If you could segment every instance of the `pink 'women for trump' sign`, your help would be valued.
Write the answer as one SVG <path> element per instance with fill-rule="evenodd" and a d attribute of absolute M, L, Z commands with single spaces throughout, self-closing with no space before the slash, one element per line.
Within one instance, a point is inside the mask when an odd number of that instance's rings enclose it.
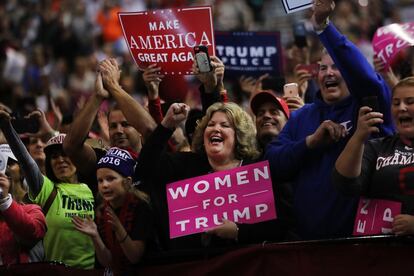
<path fill-rule="evenodd" d="M 268 161 L 265 161 L 224 171 L 213 173 L 172 183 L 166 186 L 169 214 L 170 236 L 172 238 L 203 232 L 207 229 L 220 225 L 223 218 L 236 222 L 249 224 L 274 219 L 276 218 L 276 212 L 269 166 Z"/>
<path fill-rule="evenodd" d="M 133 58 L 140 69 L 145 69 L 148 65 L 156 63 L 161 69 L 161 73 L 168 75 L 186 75 L 191 74 L 191 70 L 194 57 L 193 48 L 198 45 L 206 45 L 210 55 L 214 55 L 215 51 L 214 34 L 212 20 L 211 7 L 189 7 L 187 8 L 158 10 L 138 12 L 123 12 L 119 13 L 119 18 L 126 42 Z"/>
<path fill-rule="evenodd" d="M 401 203 L 387 200 L 375 199 L 369 199 L 362 197 L 359 202 L 358 209 L 356 216 L 353 235 L 356 236 L 374 235 L 391 233 L 392 225 L 395 216 L 401 213 Z"/>
<path fill-rule="evenodd" d="M 414 21 L 409 23 L 399 24 L 396 23 L 385 26 L 378 28 L 373 38 L 372 42 L 375 54 L 385 63 L 387 68 L 389 66 L 400 51 L 406 48 L 414 45 Z"/>

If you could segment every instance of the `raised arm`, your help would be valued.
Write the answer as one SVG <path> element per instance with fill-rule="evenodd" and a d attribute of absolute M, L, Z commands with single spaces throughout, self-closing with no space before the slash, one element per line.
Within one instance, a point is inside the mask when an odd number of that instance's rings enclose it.
<path fill-rule="evenodd" d="M 43 184 L 43 177 L 40 170 L 38 166 L 28 152 L 26 148 L 18 135 L 13 128 L 10 121 L 11 119 L 10 115 L 6 112 L 0 110 L 0 127 L 13 153 L 18 160 L 20 165 L 25 173 L 25 177 L 29 187 L 30 193 L 36 196 L 40 191 Z"/>
<path fill-rule="evenodd" d="M 157 67 L 156 64 L 151 64 L 145 69 L 142 75 L 145 85 L 147 89 L 148 101 L 148 106 L 149 112 L 154 119 L 157 124 L 161 123 L 163 116 L 162 112 L 160 99 L 159 94 L 159 85 L 164 75 L 159 74 L 161 67 Z"/>
<path fill-rule="evenodd" d="M 65 152 L 81 173 L 87 173 L 93 171 L 97 162 L 97 158 L 95 153 L 91 146 L 88 145 L 84 142 L 94 121 L 103 100 L 109 97 L 109 93 L 103 88 L 102 78 L 100 73 L 98 73 L 95 85 L 95 94 L 92 95 L 84 107 L 75 118 L 69 131 L 66 136 L 63 144 L 63 148 Z"/>
<path fill-rule="evenodd" d="M 315 29 L 318 33 L 321 41 L 338 68 L 346 83 L 351 94 L 358 99 L 368 96 L 377 96 L 380 110 L 383 114 L 384 124 L 380 126 L 382 134 L 389 135 L 393 134 L 394 130 L 389 106 L 391 105 L 391 92 L 386 82 L 374 69 L 356 46 L 337 30 L 332 23 L 329 23 L 329 17 L 333 12 L 335 5 L 334 0 L 317 0 L 314 5 L 314 12 L 312 19 Z"/>
<path fill-rule="evenodd" d="M 123 90 L 118 81 L 119 77 L 120 71 L 117 64 L 115 59 L 108 59 L 103 61 L 100 65 L 100 69 L 102 72 L 102 76 L 105 87 L 116 101 L 117 102 L 126 118 L 131 125 L 144 136 L 144 138 L 148 137 L 156 127 L 156 124 L 154 120 L 144 107 L 139 103 L 130 95 L 124 90 Z"/>
<path fill-rule="evenodd" d="M 152 179 L 157 177 L 161 177 L 169 174 L 166 171 L 167 168 L 162 168 L 161 163 L 165 161 L 162 157 L 162 153 L 166 146 L 176 127 L 187 117 L 189 108 L 187 105 L 180 103 L 174 103 L 169 108 L 163 120 L 146 141 L 141 151 L 137 167 L 138 175 L 144 178 L 148 178 Z M 163 174 L 159 174 L 159 171 L 163 171 Z"/>
<path fill-rule="evenodd" d="M 212 71 L 204 73 L 200 72 L 196 62 L 194 61 L 192 66 L 192 70 L 193 74 L 197 77 L 202 84 L 199 89 L 200 91 L 200 96 L 202 105 L 203 113 L 205 113 L 209 106 L 210 106 L 216 102 L 221 102 L 221 93 L 226 93 L 224 86 L 224 77 L 225 67 L 222 61 L 218 57 L 214 56 L 210 56 Z"/>
<path fill-rule="evenodd" d="M 378 125 L 383 123 L 382 114 L 377 112 L 372 112 L 372 109 L 364 105 L 359 111 L 359 115 L 357 128 L 355 132 L 348 142 L 336 161 L 332 177 L 333 177 L 333 182 L 338 189 L 339 190 L 346 194 L 359 194 L 363 189 L 363 182 L 360 178 L 363 168 L 363 160 L 365 144 L 369 137 L 373 133 L 378 133 L 379 131 Z M 361 177 L 365 179 L 365 176 Z"/>
<path fill-rule="evenodd" d="M 25 133 L 29 136 L 30 136 L 36 137 L 42 139 L 43 141 L 47 141 L 55 135 L 56 132 L 49 124 L 43 111 L 39 109 L 37 109 L 29 114 L 28 117 L 32 117 L 39 121 L 39 128 L 37 132 L 35 133 Z"/>
<path fill-rule="evenodd" d="M 360 97 L 372 95 L 376 95 L 380 93 L 389 92 L 383 79 L 377 74 L 358 48 L 336 29 L 332 23 L 329 23 L 329 16 L 333 13 L 335 6 L 335 2 L 332 0 L 318 0 L 314 5 L 314 13 L 312 19 L 315 29 L 319 34 L 319 38 L 340 71 L 349 88 L 350 92 L 356 96 Z"/>
<path fill-rule="evenodd" d="M 375 55 L 373 61 L 375 70 L 380 74 L 387 83 L 390 89 L 391 89 L 398 83 L 399 79 L 395 74 L 391 66 L 390 66 L 387 68 L 382 60 L 376 56 Z"/>
<path fill-rule="evenodd" d="M 371 113 L 372 109 L 366 106 L 365 106 L 360 109 L 359 114 L 357 129 L 353 136 L 350 139 L 342 152 L 338 158 L 336 162 L 335 167 L 340 174 L 346 177 L 352 178 L 360 176 L 361 170 L 362 158 L 364 150 L 364 145 L 369 136 L 373 133 L 379 132 L 377 125 L 383 123 L 382 114 L 377 112 L 372 112 Z"/>

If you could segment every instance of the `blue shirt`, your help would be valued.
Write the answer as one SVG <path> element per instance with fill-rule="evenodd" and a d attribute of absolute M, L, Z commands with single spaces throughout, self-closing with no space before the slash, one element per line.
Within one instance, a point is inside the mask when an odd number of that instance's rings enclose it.
<path fill-rule="evenodd" d="M 323 101 L 319 91 L 314 103 L 306 105 L 293 113 L 276 141 L 271 142 L 266 149 L 265 158 L 269 160 L 273 179 L 293 181 L 294 189 L 294 198 L 293 209 L 298 223 L 297 228 L 302 239 L 316 239 L 342 237 L 351 235 L 356 211 L 357 198 L 347 197 L 339 194 L 331 182 L 331 174 L 337 158 L 356 129 L 358 113 L 361 99 L 367 96 L 377 96 L 380 110 L 384 115 L 384 122 L 380 127 L 380 136 L 391 135 L 394 131 L 390 110 L 391 100 L 391 93 L 386 83 L 374 70 L 357 48 L 341 34 L 337 31 L 333 25 L 329 25 L 320 35 L 321 40 L 333 60 L 340 71 L 347 85 L 351 95 L 335 104 L 329 105 Z M 306 137 L 314 133 L 324 120 L 329 120 L 343 125 L 348 132 L 345 138 L 327 147 L 315 149 L 309 149 L 306 145 Z"/>

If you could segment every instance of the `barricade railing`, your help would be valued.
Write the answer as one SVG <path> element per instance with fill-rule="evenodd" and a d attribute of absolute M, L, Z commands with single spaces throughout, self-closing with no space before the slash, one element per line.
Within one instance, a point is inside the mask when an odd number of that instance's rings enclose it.
<path fill-rule="evenodd" d="M 267 243 L 237 248 L 194 250 L 164 253 L 143 262 L 134 268 L 129 275 L 258 275 L 344 275 L 348 276 L 355 275 L 414 275 L 414 238 L 408 237 L 373 236 L 368 237 L 277 243 Z M 104 269 L 84 270 L 71 268 L 59 263 L 32 263 L 18 265 L 0 266 L 0 275 L 64 275 L 77 276 L 104 275 Z"/>

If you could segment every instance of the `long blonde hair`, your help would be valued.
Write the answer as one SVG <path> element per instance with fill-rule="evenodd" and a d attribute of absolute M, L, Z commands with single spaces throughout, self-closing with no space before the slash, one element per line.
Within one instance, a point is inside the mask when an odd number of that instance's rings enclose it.
<path fill-rule="evenodd" d="M 238 105 L 234 103 L 223 103 L 219 102 L 210 106 L 207 110 L 206 114 L 196 128 L 194 135 L 192 146 L 192 150 L 197 153 L 205 153 L 204 142 L 204 132 L 210 120 L 215 112 L 222 112 L 226 114 L 233 126 L 235 133 L 236 142 L 235 157 L 240 160 L 246 159 L 250 159 L 250 160 L 258 158 L 260 154 L 256 137 L 256 129 L 251 116 L 247 113 Z"/>

